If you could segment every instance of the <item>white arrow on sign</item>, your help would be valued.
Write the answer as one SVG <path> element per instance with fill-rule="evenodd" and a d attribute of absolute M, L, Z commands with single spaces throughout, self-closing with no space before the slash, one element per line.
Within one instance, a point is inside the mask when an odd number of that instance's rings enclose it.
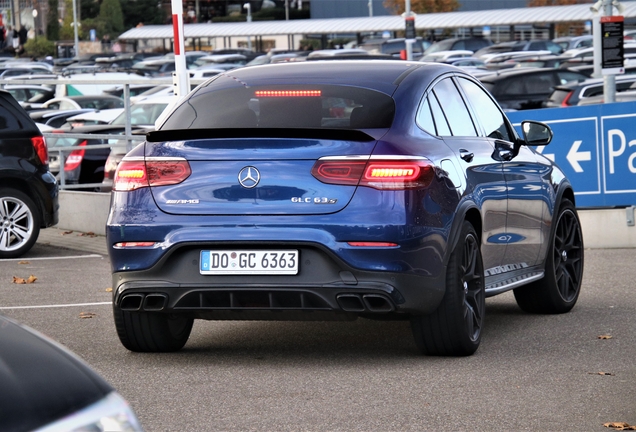
<path fill-rule="evenodd" d="M 566 157 L 568 161 L 573 168 L 577 173 L 581 173 L 584 171 L 578 162 L 587 161 L 591 161 L 591 151 L 584 151 L 580 152 L 578 151 L 582 143 L 582 140 L 576 140 L 573 144 L 568 153 Z"/>

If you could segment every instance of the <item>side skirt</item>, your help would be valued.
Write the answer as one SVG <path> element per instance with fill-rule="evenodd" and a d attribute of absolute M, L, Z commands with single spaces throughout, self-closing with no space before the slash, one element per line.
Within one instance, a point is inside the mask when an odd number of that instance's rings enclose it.
<path fill-rule="evenodd" d="M 543 278 L 545 273 L 542 266 L 537 266 L 533 267 L 529 267 L 518 270 L 485 277 L 486 289 L 485 287 L 486 296 L 489 297 L 514 289 L 518 287 Z"/>

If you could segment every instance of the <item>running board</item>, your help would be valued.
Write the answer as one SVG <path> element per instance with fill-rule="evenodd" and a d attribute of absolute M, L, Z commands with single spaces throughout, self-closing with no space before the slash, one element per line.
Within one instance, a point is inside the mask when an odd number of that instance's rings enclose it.
<path fill-rule="evenodd" d="M 540 279 L 544 277 L 544 271 L 537 270 L 508 278 L 503 280 L 498 280 L 491 283 L 487 283 L 485 291 L 487 297 L 493 296 Z"/>

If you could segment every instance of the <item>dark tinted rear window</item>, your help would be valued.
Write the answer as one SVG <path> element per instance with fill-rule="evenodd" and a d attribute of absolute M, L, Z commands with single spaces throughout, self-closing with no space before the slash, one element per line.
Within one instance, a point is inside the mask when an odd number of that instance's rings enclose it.
<path fill-rule="evenodd" d="M 192 128 L 196 129 L 219 128 L 335 128 L 350 129 L 389 128 L 393 120 L 395 108 L 392 98 L 384 93 L 356 87 L 325 85 L 299 86 L 277 86 L 233 88 L 208 92 L 199 92 L 180 106 L 175 111 L 160 129 L 164 130 Z"/>

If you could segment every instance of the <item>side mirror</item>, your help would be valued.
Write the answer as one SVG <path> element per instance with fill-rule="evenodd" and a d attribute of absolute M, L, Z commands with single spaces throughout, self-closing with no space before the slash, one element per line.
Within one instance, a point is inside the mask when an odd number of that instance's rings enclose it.
<path fill-rule="evenodd" d="M 553 138 L 553 133 L 549 126 L 543 123 L 534 121 L 523 121 L 521 125 L 525 144 L 531 146 L 543 146 L 549 144 Z"/>

